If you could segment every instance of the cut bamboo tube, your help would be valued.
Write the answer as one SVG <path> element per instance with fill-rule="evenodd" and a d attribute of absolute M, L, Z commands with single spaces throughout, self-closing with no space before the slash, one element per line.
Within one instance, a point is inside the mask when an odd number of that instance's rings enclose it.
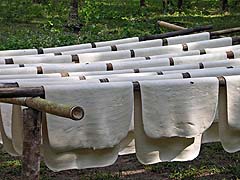
<path fill-rule="evenodd" d="M 42 111 L 53 114 L 59 116 L 73 119 L 74 120 L 80 120 L 83 118 L 84 114 L 84 112 L 82 108 L 78 106 L 68 105 L 61 104 L 57 104 L 51 101 L 46 100 L 38 97 L 34 98 L 26 98 L 25 102 L 28 107 L 31 107 L 40 111 Z"/>
<path fill-rule="evenodd" d="M 36 98 L 0 98 L 0 102 L 13 104 L 30 107 L 30 108 L 51 114 L 63 117 L 69 118 L 73 120 L 81 120 L 84 116 L 84 111 L 81 107 L 77 106 L 70 105 L 58 104 L 55 103 L 39 97 L 34 97 Z"/>

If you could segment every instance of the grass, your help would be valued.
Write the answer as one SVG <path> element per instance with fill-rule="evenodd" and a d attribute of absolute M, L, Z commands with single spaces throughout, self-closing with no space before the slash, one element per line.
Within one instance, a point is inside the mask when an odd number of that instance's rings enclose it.
<path fill-rule="evenodd" d="M 75 180 L 79 179 L 94 180 L 110 180 L 133 179 L 159 179 L 188 180 L 192 179 L 203 180 L 220 179 L 235 180 L 240 179 L 240 152 L 231 154 L 224 151 L 220 143 L 213 143 L 211 144 L 203 144 L 199 157 L 192 161 L 188 162 L 173 162 L 169 163 L 165 162 L 146 166 L 139 163 L 134 155 L 123 156 L 119 157 L 118 161 L 113 165 L 108 167 L 82 170 L 71 170 L 59 172 L 56 173 L 51 171 L 45 166 L 43 162 L 41 164 L 41 180 Z M 21 162 L 19 158 L 14 158 L 1 151 L 0 154 L 0 179 L 9 180 L 15 179 L 20 180 L 21 172 Z"/>
<path fill-rule="evenodd" d="M 156 172 L 163 173 L 170 170 L 168 178 L 173 179 L 225 179 L 223 178 L 230 179 L 235 179 L 240 178 L 240 164 L 239 166 L 240 155 L 239 153 L 229 154 L 223 151 L 221 145 L 216 143 L 217 144 L 213 144 L 203 145 L 200 155 L 197 159 L 191 162 L 181 162 L 167 163 L 163 163 L 147 167 L 151 171 Z"/>
<path fill-rule="evenodd" d="M 67 18 L 68 5 L 63 3 L 54 8 L 50 5 L 28 5 L 26 9 L 25 4 L 17 7 L 13 3 L 11 7 L 6 6 L 6 0 L 2 0 L 0 6 L 3 11 L 0 12 L 0 21 L 1 25 L 0 34 L 0 50 L 7 49 L 32 48 L 37 47 L 48 47 L 65 45 L 88 42 L 108 40 L 134 36 L 142 36 L 148 34 L 164 33 L 166 29 L 159 28 L 156 24 L 156 20 L 163 20 L 181 25 L 185 27 L 192 27 L 200 25 L 213 24 L 215 29 L 219 29 L 231 27 L 239 26 L 239 21 L 240 15 L 238 12 L 240 6 L 234 6 L 230 0 L 230 11 L 226 13 L 220 12 L 220 5 L 219 0 L 206 0 L 185 2 L 183 12 L 173 12 L 170 14 L 163 14 L 163 12 L 160 1 L 152 0 L 147 0 L 147 7 L 139 8 L 139 0 L 124 1 L 110 0 L 86 0 L 84 5 L 80 10 L 80 20 L 83 26 L 79 34 L 75 34 L 68 31 L 64 28 Z M 23 0 L 23 2 L 32 2 L 29 0 Z M 15 12 L 9 16 L 9 12 Z"/>
<path fill-rule="evenodd" d="M 139 8 L 139 0 L 126 1 L 108 0 L 85 0 L 85 4 L 80 10 L 80 19 L 83 25 L 80 33 L 75 34 L 63 27 L 67 20 L 68 8 L 68 1 L 64 0 L 55 5 L 47 3 L 46 5 L 32 5 L 31 0 L 14 1 L 2 0 L 0 3 L 0 22 L 1 26 L 0 31 L 0 50 L 11 49 L 60 46 L 81 43 L 92 42 L 152 34 L 162 33 L 168 30 L 160 28 L 156 25 L 157 20 L 162 20 L 189 27 L 212 24 L 215 30 L 220 29 L 240 26 L 240 21 L 239 4 L 235 6 L 233 0 L 229 0 L 230 4 L 230 11 L 224 13 L 220 11 L 220 5 L 219 0 L 196 0 L 185 2 L 182 12 L 176 12 L 173 7 L 169 13 L 163 14 L 163 10 L 159 0 L 147 0 L 147 7 Z M 42 163 L 41 168 L 41 179 L 48 180 L 57 180 L 62 179 L 66 180 L 85 179 L 97 180 L 106 179 L 110 180 L 127 179 L 231 179 L 240 179 L 240 153 L 229 154 L 224 151 L 219 143 L 208 145 L 203 145 L 201 152 L 198 158 L 190 162 L 183 162 L 161 163 L 154 165 L 145 166 L 140 164 L 136 159 L 135 155 L 120 157 L 118 161 L 110 167 L 84 170 L 74 170 L 55 173 L 51 171 Z M 0 178 L 5 180 L 20 179 L 21 169 L 21 162 L 19 158 L 12 157 L 2 151 L 0 153 Z"/>

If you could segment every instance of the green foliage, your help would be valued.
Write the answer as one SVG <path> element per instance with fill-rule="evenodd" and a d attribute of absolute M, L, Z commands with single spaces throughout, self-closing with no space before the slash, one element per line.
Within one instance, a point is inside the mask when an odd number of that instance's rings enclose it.
<path fill-rule="evenodd" d="M 0 3 L 1 10 L 0 13 L 0 17 L 4 20 L 12 22 L 26 22 L 29 20 L 36 18 L 40 18 L 43 16 L 42 12 L 42 8 L 41 5 L 38 5 L 32 4 L 31 0 L 17 0 L 13 1 L 7 0 L 7 1 L 2 0 Z"/>
<path fill-rule="evenodd" d="M 176 11 L 170 14 L 163 14 L 163 10 L 161 5 L 161 1 L 150 0 L 146 1 L 147 6 L 139 8 L 139 0 L 126 0 L 122 1 L 112 0 L 85 0 L 81 0 L 79 11 L 79 19 L 83 26 L 79 34 L 72 33 L 65 28 L 68 18 L 70 4 L 68 0 L 47 0 L 41 4 L 33 4 L 31 0 L 0 0 L 0 21 L 1 25 L 0 32 L 0 50 L 7 49 L 32 48 L 37 47 L 46 47 L 66 45 L 80 43 L 108 40 L 136 36 L 140 36 L 165 32 L 167 30 L 157 27 L 156 20 L 163 20 L 178 24 L 187 27 L 191 27 L 208 24 L 212 24 L 218 29 L 236 26 L 240 26 L 239 19 L 239 15 L 238 10 L 240 5 L 235 5 L 235 0 L 229 0 L 230 4 L 230 11 L 223 15 L 219 10 L 220 4 L 219 0 L 203 0 L 199 1 L 195 0 L 183 3 L 183 12 Z M 175 0 L 175 5 L 178 0 Z"/>

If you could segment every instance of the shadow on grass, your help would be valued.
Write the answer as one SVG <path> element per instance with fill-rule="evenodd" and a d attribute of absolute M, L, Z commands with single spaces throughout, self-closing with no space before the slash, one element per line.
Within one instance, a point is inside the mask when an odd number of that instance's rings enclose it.
<path fill-rule="evenodd" d="M 200 180 L 209 179 L 235 179 L 240 178 L 240 152 L 231 154 L 225 152 L 221 147 L 220 143 L 215 143 L 213 144 L 208 144 L 202 145 L 202 149 L 200 153 L 199 157 L 192 161 L 186 162 L 173 162 L 169 163 L 165 162 L 146 166 L 139 163 L 134 155 L 120 156 L 115 164 L 107 167 L 81 170 L 70 170 L 58 172 L 53 172 L 48 169 L 42 162 L 41 167 L 41 179 L 46 180 L 76 180 L 80 179 L 103 180 L 135 179 L 149 179 L 153 180 L 162 179 L 196 179 Z M 0 179 L 8 180 L 13 179 L 20 179 L 21 173 L 21 163 L 19 158 L 15 158 L 11 157 L 5 153 L 1 152 L 0 157 Z"/>

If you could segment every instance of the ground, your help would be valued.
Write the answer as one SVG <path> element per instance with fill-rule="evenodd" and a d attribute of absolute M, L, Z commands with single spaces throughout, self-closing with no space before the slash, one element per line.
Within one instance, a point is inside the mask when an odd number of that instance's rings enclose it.
<path fill-rule="evenodd" d="M 224 151 L 220 143 L 203 144 L 199 157 L 194 160 L 187 162 L 182 162 L 160 163 L 152 165 L 143 165 L 139 163 L 134 155 L 120 156 L 115 164 L 110 167 L 81 170 L 71 170 L 59 172 L 53 172 L 46 167 L 43 162 L 41 165 L 41 180 L 77 180 L 81 179 L 92 180 L 111 180 L 130 179 L 157 180 L 178 179 L 176 180 L 185 179 L 211 180 L 216 179 L 236 180 L 240 178 L 240 152 L 231 154 Z M 0 179 L 9 180 L 15 179 L 16 180 L 20 180 L 21 172 L 21 163 L 19 158 L 14 158 L 3 152 L 0 153 Z"/>

